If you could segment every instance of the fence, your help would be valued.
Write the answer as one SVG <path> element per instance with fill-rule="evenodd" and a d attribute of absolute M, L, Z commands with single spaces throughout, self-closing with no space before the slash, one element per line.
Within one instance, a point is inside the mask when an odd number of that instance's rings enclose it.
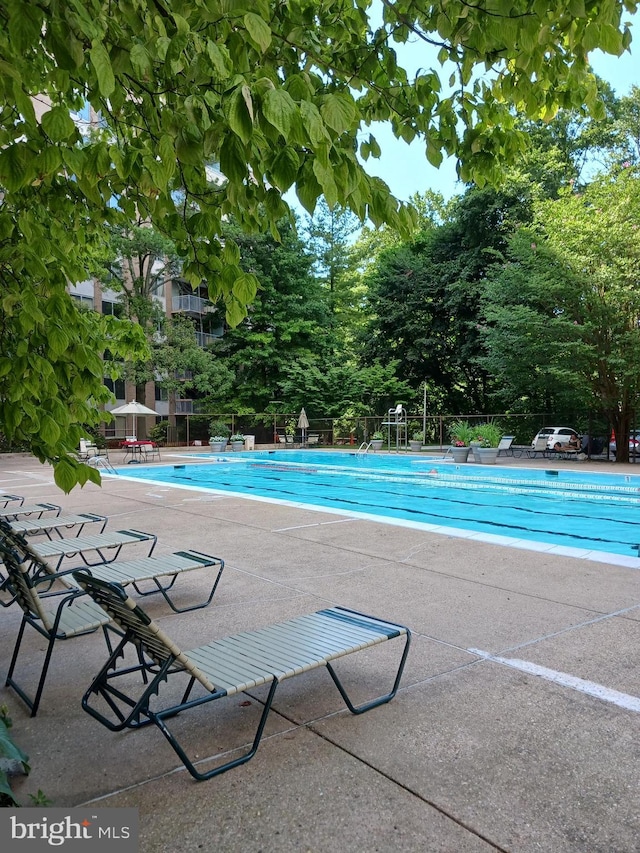
<path fill-rule="evenodd" d="M 497 423 L 504 434 L 515 436 L 515 444 L 529 445 L 540 428 L 549 425 L 559 425 L 574 428 L 579 434 L 602 438 L 607 444 L 611 429 L 606 421 L 587 412 L 560 415 L 549 413 L 517 414 L 510 413 L 425 415 L 421 412 L 408 412 L 407 427 L 402 439 L 403 443 L 415 434 L 424 432 L 423 444 L 443 448 L 450 444 L 449 429 L 454 421 L 468 421 L 471 425 L 489 422 Z M 171 446 L 191 445 L 198 442 L 208 443 L 210 422 L 214 420 L 225 424 L 231 433 L 241 433 L 255 436 L 256 445 L 278 443 L 278 436 L 291 435 L 298 441 L 302 435 L 298 423 L 299 413 L 279 413 L 239 414 L 235 413 L 181 414 L 175 416 L 175 425 L 168 426 L 166 443 Z M 358 445 L 370 440 L 374 432 L 381 431 L 387 439 L 386 415 L 348 418 L 310 418 L 306 434 L 318 435 L 320 445 Z M 394 446 L 397 437 L 391 436 Z"/>

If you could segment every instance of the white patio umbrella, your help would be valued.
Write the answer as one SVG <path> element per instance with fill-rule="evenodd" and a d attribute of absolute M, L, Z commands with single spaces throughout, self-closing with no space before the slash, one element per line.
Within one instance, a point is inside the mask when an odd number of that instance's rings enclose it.
<path fill-rule="evenodd" d="M 152 409 L 134 400 L 130 401 L 130 402 L 111 410 L 111 413 L 115 415 L 133 416 L 133 425 L 135 434 L 137 435 L 137 431 L 135 427 L 137 417 L 153 415 L 159 415 L 159 413 Z"/>
<path fill-rule="evenodd" d="M 304 406 L 300 413 L 297 425 L 302 431 L 302 444 L 306 443 L 306 431 L 309 427 L 309 423 Z"/>

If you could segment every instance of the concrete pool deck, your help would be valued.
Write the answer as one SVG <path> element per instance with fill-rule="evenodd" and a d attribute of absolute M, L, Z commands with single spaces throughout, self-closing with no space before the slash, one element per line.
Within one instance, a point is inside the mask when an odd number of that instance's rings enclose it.
<path fill-rule="evenodd" d="M 184 648 L 337 603 L 409 625 L 414 638 L 400 691 L 392 702 L 359 717 L 350 716 L 327 674 L 321 670 L 286 681 L 278 690 L 262 744 L 251 762 L 208 782 L 194 783 L 156 729 L 112 734 L 82 711 L 79 698 L 105 657 L 104 642 L 98 633 L 57 645 L 39 714 L 33 719 L 13 692 L 2 686 L 0 701 L 9 707 L 15 740 L 31 756 L 32 774 L 13 786 L 23 806 L 41 788 L 54 806 L 131 807 L 139 808 L 141 853 L 174 853 L 179 850 L 270 851 L 389 851 L 466 853 L 472 851 L 627 853 L 640 850 L 640 737 L 640 573 L 630 567 L 508 547 L 305 509 L 115 479 L 64 495 L 54 486 L 51 470 L 25 455 L 0 456 L 0 492 L 22 494 L 28 502 L 51 501 L 71 512 L 89 511 L 109 515 L 109 528 L 130 527 L 159 534 L 156 554 L 191 547 L 222 557 L 227 562 L 213 604 L 203 610 L 176 616 L 156 599 L 146 599 L 145 609 Z M 265 694 L 258 689 L 218 709 L 215 703 L 176 720 L 188 747 L 203 760 L 220 749 L 243 745 Z M 360 686 L 376 690 L 391 670 L 391 643 L 375 662 L 353 655 L 343 662 Z M 14 605 L 0 617 L 0 675 L 3 684 L 20 616 Z M 31 630 L 23 642 L 26 678 L 35 672 L 28 659 L 41 654 L 42 642 Z M 180 594 L 187 597 L 207 586 L 204 572 L 181 577 Z M 499 463 L 527 467 L 569 467 L 570 462 L 506 458 Z M 591 462 L 588 470 L 633 473 L 640 468 Z"/>

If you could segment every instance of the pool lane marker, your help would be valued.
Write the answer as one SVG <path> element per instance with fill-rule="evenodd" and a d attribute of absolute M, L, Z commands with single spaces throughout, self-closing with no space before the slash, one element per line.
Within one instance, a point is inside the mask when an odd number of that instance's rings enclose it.
<path fill-rule="evenodd" d="M 489 661 L 495 662 L 544 679 L 560 685 L 586 694 L 630 711 L 640 714 L 640 697 L 634 696 L 610 689 L 605 686 L 523 660 L 500 657 L 479 649 L 468 648 L 467 651 Z"/>

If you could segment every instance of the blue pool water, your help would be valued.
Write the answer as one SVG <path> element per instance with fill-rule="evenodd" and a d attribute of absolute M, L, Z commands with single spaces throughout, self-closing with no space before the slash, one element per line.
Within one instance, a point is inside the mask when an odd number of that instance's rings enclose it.
<path fill-rule="evenodd" d="M 564 468 L 552 470 L 460 465 L 437 458 L 388 455 L 372 455 L 290 450 L 215 454 L 199 454 L 203 464 L 175 464 L 121 469 L 120 474 L 154 483 L 231 493 L 241 496 L 275 500 L 414 525 L 475 532 L 491 539 L 496 536 L 532 543 L 545 543 L 564 553 L 596 551 L 620 555 L 638 559 L 640 539 L 640 476 L 581 472 Z"/>

